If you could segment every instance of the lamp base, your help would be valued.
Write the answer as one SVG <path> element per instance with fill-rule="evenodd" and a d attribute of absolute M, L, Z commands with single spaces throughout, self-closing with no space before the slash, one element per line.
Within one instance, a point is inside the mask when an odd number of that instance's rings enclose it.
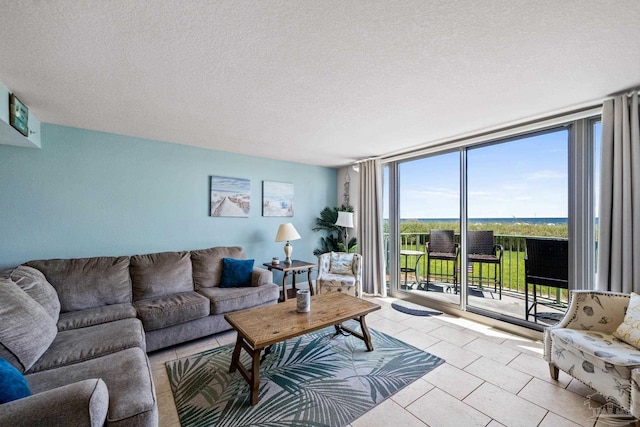
<path fill-rule="evenodd" d="M 286 256 L 286 257 L 284 261 L 285 264 L 291 264 L 292 245 L 291 245 L 288 240 L 284 247 L 284 252 Z"/>

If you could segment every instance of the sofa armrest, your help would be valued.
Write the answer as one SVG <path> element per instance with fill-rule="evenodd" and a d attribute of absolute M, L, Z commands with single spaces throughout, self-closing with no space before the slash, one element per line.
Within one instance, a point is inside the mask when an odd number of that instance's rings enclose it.
<path fill-rule="evenodd" d="M 252 278 L 251 282 L 252 286 L 260 286 L 265 284 L 269 284 L 273 283 L 273 275 L 272 271 L 262 268 L 254 268 L 252 274 Z"/>
<path fill-rule="evenodd" d="M 13 427 L 43 425 L 86 426 L 103 426 L 107 415 L 109 403 L 109 394 L 105 383 L 100 379 L 88 379 L 50 390 L 0 405 L 0 425 Z"/>
<path fill-rule="evenodd" d="M 563 318 L 556 324 L 545 329 L 544 338 L 544 356 L 547 361 L 550 361 L 551 342 L 551 331 L 562 328 L 581 330 L 587 330 L 612 334 L 624 320 L 625 313 L 630 299 L 630 295 L 621 293 L 602 291 L 586 290 L 575 290 L 571 292 L 571 298 L 569 306 Z"/>

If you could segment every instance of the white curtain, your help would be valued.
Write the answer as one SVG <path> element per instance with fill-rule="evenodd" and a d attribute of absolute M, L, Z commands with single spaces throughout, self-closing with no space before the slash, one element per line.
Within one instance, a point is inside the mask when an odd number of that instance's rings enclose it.
<path fill-rule="evenodd" d="M 631 95 L 618 96 L 605 102 L 603 106 L 602 123 L 601 174 L 598 250 L 598 268 L 597 289 L 628 293 L 633 292 L 640 293 L 640 130 L 638 106 L 638 92 Z"/>
<path fill-rule="evenodd" d="M 358 245 L 363 258 L 362 281 L 364 293 L 386 297 L 385 262 L 384 245 L 382 231 L 382 172 L 380 160 L 374 159 L 360 162 L 358 202 L 358 226 L 357 235 Z"/>

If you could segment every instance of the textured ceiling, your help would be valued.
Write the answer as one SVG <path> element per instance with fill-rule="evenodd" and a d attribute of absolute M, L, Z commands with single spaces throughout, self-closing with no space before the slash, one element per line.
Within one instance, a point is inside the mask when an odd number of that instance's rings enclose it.
<path fill-rule="evenodd" d="M 37 117 L 45 122 L 323 166 L 340 166 L 362 158 L 382 155 L 528 119 L 593 104 L 612 94 L 640 86 L 640 0 L 590 0 L 308 1 L 177 1 L 85 0 L 68 1 L 0 0 L 0 80 L 18 95 Z"/>

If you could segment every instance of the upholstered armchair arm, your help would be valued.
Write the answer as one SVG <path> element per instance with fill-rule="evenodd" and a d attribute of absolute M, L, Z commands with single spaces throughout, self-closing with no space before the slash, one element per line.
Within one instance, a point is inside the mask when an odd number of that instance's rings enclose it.
<path fill-rule="evenodd" d="M 14 427 L 43 425 L 76 426 L 103 426 L 108 412 L 109 396 L 105 383 L 100 379 L 88 379 L 50 390 L 0 405 L 0 425 Z"/>
<path fill-rule="evenodd" d="M 328 273 L 330 266 L 330 253 L 325 253 L 318 256 L 318 268 L 317 272 L 318 276 Z"/>
<path fill-rule="evenodd" d="M 362 256 L 359 254 L 354 254 L 353 258 L 353 262 L 352 266 L 354 275 L 356 280 L 356 288 L 358 297 L 362 297 Z"/>
<path fill-rule="evenodd" d="M 272 271 L 262 268 L 254 268 L 252 272 L 252 286 L 261 286 L 261 285 L 273 283 L 273 275 Z"/>
<path fill-rule="evenodd" d="M 625 312 L 631 295 L 613 292 L 586 290 L 575 290 L 571 292 L 570 304 L 563 318 L 556 324 L 545 329 L 544 338 L 545 359 L 550 362 L 551 340 L 551 330 L 562 328 L 601 332 L 610 334 L 614 332 L 619 325 L 624 321 Z"/>

